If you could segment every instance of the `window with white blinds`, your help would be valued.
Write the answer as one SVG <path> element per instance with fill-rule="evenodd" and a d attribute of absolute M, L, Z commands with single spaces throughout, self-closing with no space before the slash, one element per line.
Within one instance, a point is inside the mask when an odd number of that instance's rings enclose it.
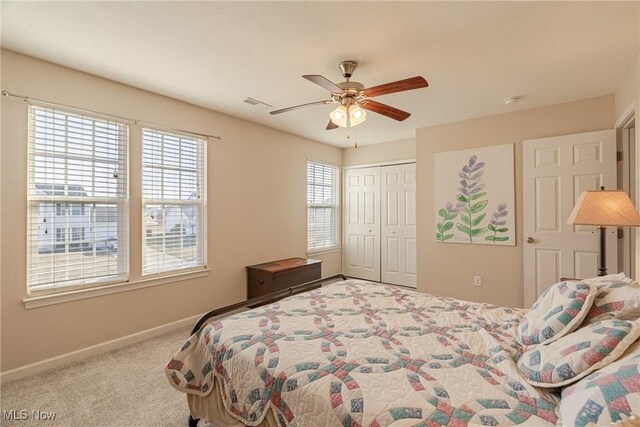
<path fill-rule="evenodd" d="M 128 207 L 127 160 L 128 126 L 123 123 L 32 104 L 29 108 L 28 173 L 27 282 L 29 291 L 51 289 L 104 282 L 128 280 Z"/>
<path fill-rule="evenodd" d="M 313 161 L 307 161 L 307 191 L 308 213 L 308 252 L 327 249 L 338 246 L 338 167 Z"/>
<path fill-rule="evenodd" d="M 142 130 L 143 150 L 143 169 L 142 173 L 143 197 L 143 250 L 142 271 L 143 275 L 157 274 L 192 268 L 205 266 L 207 234 L 206 144 L 205 140 L 179 134 L 145 128 Z"/>

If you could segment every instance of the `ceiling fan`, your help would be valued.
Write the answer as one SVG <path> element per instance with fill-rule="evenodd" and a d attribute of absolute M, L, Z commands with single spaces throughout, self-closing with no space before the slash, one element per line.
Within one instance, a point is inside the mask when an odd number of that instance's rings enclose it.
<path fill-rule="evenodd" d="M 339 127 L 351 127 L 361 123 L 366 119 L 366 110 L 383 115 L 401 122 L 409 117 L 409 113 L 371 99 L 378 96 L 421 88 L 428 87 L 428 83 L 423 77 L 419 76 L 367 88 L 359 82 L 349 81 L 357 67 L 357 61 L 342 61 L 339 66 L 346 81 L 336 84 L 320 75 L 303 75 L 302 77 L 328 90 L 332 94 L 330 99 L 303 104 L 269 112 L 273 115 L 311 106 L 339 103 L 338 107 L 331 112 L 327 130 L 335 129 Z"/>

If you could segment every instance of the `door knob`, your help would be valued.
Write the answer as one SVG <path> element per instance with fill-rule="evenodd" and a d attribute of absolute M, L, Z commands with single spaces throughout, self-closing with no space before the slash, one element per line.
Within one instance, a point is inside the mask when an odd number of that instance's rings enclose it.
<path fill-rule="evenodd" d="M 534 243 L 534 238 L 532 237 L 527 237 L 526 242 L 529 243 Z"/>

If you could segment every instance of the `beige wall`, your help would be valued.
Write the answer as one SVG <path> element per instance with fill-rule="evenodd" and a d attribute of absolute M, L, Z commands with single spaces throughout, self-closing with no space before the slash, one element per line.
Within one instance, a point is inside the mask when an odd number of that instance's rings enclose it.
<path fill-rule="evenodd" d="M 640 108 L 638 107 L 640 99 L 640 85 L 638 83 L 636 97 L 636 117 L 635 121 L 636 129 L 635 135 L 636 139 L 635 143 L 636 163 L 635 167 L 636 179 L 636 204 L 640 209 L 640 133 L 638 129 L 640 126 Z M 636 267 L 635 271 L 640 273 L 640 230 L 638 227 L 635 231 L 636 235 Z M 636 81 L 640 82 L 640 65 L 636 70 L 637 74 Z M 640 48 L 640 30 L 639 32 L 638 44 Z M 640 21 L 640 10 L 639 12 L 639 23 Z"/>
<path fill-rule="evenodd" d="M 343 149 L 343 154 L 342 161 L 344 166 L 358 165 L 399 160 L 415 159 L 416 151 L 415 137 L 409 139 L 405 139 L 370 145 L 361 146 L 357 148 L 351 148 Z"/>
<path fill-rule="evenodd" d="M 21 301 L 25 298 L 26 223 L 27 104 L 21 100 L 2 97 L 1 183 L 2 225 L 1 253 L 1 332 L 2 336 L 1 371 L 5 371 L 188 317 L 245 299 L 246 291 L 244 266 L 291 256 L 306 256 L 306 161 L 308 157 L 337 164 L 341 163 L 341 150 L 222 114 L 7 51 L 2 51 L 2 89 L 36 98 L 206 134 L 222 135 L 223 140 L 209 142 L 208 159 L 209 188 L 208 245 L 210 276 L 28 310 Z M 139 277 L 141 214 L 139 179 L 140 146 L 136 144 L 136 126 L 132 126 L 130 165 L 132 179 L 130 216 L 132 264 L 132 279 Z M 325 260 L 322 274 L 329 275 L 341 272 L 340 251 L 317 257 Z"/>
<path fill-rule="evenodd" d="M 639 78 L 640 72 L 640 55 L 637 55 L 631 66 L 623 79 L 620 83 L 615 93 L 615 114 L 616 120 L 623 119 L 622 115 L 627 112 L 627 109 L 631 106 L 637 103 L 638 97 L 638 93 L 640 90 L 640 82 Z"/>
<path fill-rule="evenodd" d="M 522 153 L 522 140 L 606 129 L 613 129 L 615 120 L 614 96 L 610 95 L 575 102 L 418 129 L 416 146 L 418 191 L 417 209 L 418 213 L 418 287 L 420 291 L 474 301 L 488 302 L 505 306 L 523 307 L 523 270 Z M 468 245 L 434 242 L 434 153 L 502 144 L 515 143 L 516 221 L 517 247 L 506 246 Z M 482 287 L 473 287 L 473 275 L 482 275 Z"/>

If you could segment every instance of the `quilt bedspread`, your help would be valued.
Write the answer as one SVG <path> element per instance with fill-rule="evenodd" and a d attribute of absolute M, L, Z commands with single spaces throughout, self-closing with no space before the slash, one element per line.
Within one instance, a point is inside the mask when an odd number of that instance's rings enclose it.
<path fill-rule="evenodd" d="M 515 362 L 523 350 L 515 339 L 516 328 L 525 311 L 434 296 L 359 280 L 347 280 L 207 324 L 189 339 L 168 364 L 165 371 L 171 384 L 180 391 L 206 396 L 217 381 L 226 409 L 245 425 L 258 425 L 270 407 L 281 426 L 381 426 L 552 425 L 557 424 L 556 407 L 559 399 L 553 393 L 530 386 L 519 373 Z"/>

